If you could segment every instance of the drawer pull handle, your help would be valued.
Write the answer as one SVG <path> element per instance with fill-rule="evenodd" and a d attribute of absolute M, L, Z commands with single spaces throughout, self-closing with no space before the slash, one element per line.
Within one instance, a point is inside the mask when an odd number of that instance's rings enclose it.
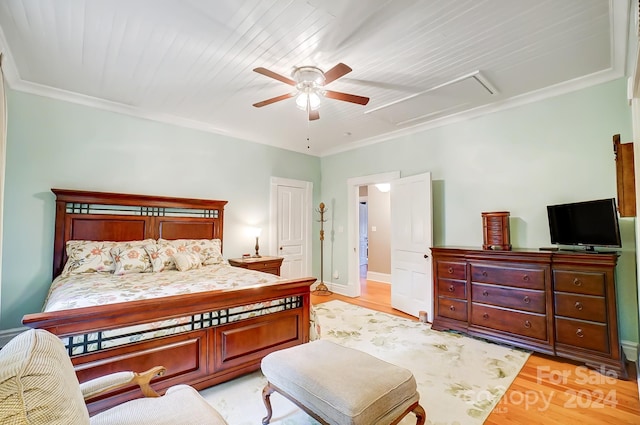
<path fill-rule="evenodd" d="M 488 275 L 489 274 L 485 271 L 481 271 L 483 272 L 481 273 L 483 277 L 487 277 Z"/>
<path fill-rule="evenodd" d="M 529 304 L 531 300 L 530 299 L 528 296 L 526 296 L 523 298 L 523 302 L 526 304 Z"/>
<path fill-rule="evenodd" d="M 487 290 L 483 290 L 482 295 L 484 296 L 488 296 L 489 294 Z"/>
<path fill-rule="evenodd" d="M 582 286 L 582 282 L 578 278 L 574 278 L 573 283 L 576 286 Z"/>
<path fill-rule="evenodd" d="M 584 336 L 583 330 L 580 328 L 578 328 L 576 332 L 576 335 L 581 338 L 585 337 Z"/>
<path fill-rule="evenodd" d="M 450 292 L 454 292 L 455 290 L 454 286 L 452 285 L 451 284 L 448 288 L 449 293 Z"/>
<path fill-rule="evenodd" d="M 489 314 L 487 313 L 485 313 L 481 316 L 485 319 L 488 319 L 489 318 Z"/>
<path fill-rule="evenodd" d="M 452 274 L 454 270 L 453 271 L 453 267 L 449 267 L 447 270 L 449 274 Z"/>
<path fill-rule="evenodd" d="M 578 302 L 575 303 L 575 308 L 580 311 L 583 310 L 583 306 L 582 303 Z"/>
<path fill-rule="evenodd" d="M 532 328 L 530 327 L 532 326 L 530 321 L 526 320 L 524 323 L 524 327 L 528 329 Z"/>
<path fill-rule="evenodd" d="M 523 280 L 527 282 L 530 280 L 529 276 L 525 274 L 524 276 L 523 274 Z"/>
<path fill-rule="evenodd" d="M 455 306 L 451 305 L 449 307 L 450 311 L 455 311 Z"/>

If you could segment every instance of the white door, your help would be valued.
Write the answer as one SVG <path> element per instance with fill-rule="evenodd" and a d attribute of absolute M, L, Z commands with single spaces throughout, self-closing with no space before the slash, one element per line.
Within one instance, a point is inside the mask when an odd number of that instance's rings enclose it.
<path fill-rule="evenodd" d="M 432 263 L 430 249 L 432 242 L 432 208 L 431 173 L 417 175 L 398 179 L 391 182 L 391 193 L 390 197 L 391 205 L 391 300 L 392 307 L 417 317 L 420 311 L 426 311 L 430 322 L 433 317 L 433 292 Z"/>
<path fill-rule="evenodd" d="M 277 255 L 284 258 L 281 268 L 281 276 L 287 278 L 293 278 L 304 277 L 306 273 L 304 261 L 305 257 L 305 192 L 304 188 L 292 186 L 277 185 L 277 242 L 278 250 Z"/>
<path fill-rule="evenodd" d="M 359 205 L 359 238 L 360 266 L 367 265 L 368 263 L 368 208 L 367 204 L 361 201 Z"/>

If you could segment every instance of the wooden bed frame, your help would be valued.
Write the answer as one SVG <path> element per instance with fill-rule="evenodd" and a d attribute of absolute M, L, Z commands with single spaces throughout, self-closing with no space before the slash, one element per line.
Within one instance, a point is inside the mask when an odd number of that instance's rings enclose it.
<path fill-rule="evenodd" d="M 201 389 L 258 369 L 262 358 L 267 354 L 276 350 L 308 342 L 310 319 L 310 287 L 316 278 L 289 279 L 276 285 L 190 294 L 59 311 L 24 315 L 23 322 L 26 326 L 48 330 L 62 338 L 70 349 L 78 341 L 93 341 L 100 339 L 103 331 L 171 319 L 186 318 L 198 323 L 189 331 L 108 348 L 71 356 L 79 381 L 83 382 L 106 374 L 125 370 L 142 371 L 158 365 L 166 366 L 167 373 L 154 381 L 154 387 L 161 393 L 170 386 L 181 383 Z M 66 260 L 65 244 L 69 240 L 125 241 L 148 239 L 222 239 L 225 201 L 178 198 L 52 189 L 56 196 L 56 214 L 53 265 L 53 277 L 60 275 Z M 228 313 L 231 308 L 281 299 L 285 310 L 274 313 L 258 311 L 254 317 L 229 322 L 203 321 L 202 316 L 214 311 Z M 88 403 L 89 411 L 93 414 L 141 395 L 133 386 L 92 399 Z"/>

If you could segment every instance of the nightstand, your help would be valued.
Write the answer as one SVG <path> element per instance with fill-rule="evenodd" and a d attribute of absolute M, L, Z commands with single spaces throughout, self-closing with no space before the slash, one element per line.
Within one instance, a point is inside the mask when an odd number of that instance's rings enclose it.
<path fill-rule="evenodd" d="M 280 276 L 280 268 L 283 261 L 283 257 L 273 257 L 263 256 L 261 257 L 255 257 L 241 258 L 227 259 L 230 265 L 272 274 Z"/>

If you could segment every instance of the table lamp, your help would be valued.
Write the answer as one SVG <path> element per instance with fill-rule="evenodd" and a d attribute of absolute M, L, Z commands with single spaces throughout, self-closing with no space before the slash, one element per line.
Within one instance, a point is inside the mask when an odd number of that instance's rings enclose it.
<path fill-rule="evenodd" d="M 253 234 L 255 237 L 256 242 L 255 243 L 255 253 L 254 257 L 256 258 L 260 258 L 261 256 L 259 253 L 259 237 L 261 233 L 261 228 L 254 228 L 253 230 Z"/>

